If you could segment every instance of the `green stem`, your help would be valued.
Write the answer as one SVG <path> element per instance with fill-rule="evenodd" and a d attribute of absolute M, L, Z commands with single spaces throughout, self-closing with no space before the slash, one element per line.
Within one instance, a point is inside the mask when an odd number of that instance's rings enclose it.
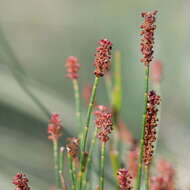
<path fill-rule="evenodd" d="M 145 190 L 149 190 L 149 186 L 150 182 L 149 184 L 150 174 L 150 167 L 149 166 L 145 166 Z"/>
<path fill-rule="evenodd" d="M 97 137 L 96 139 L 97 133 L 97 129 L 96 127 L 91 141 L 89 154 L 87 160 L 86 166 L 87 170 L 89 170 L 87 171 L 86 172 L 84 183 L 84 187 L 86 187 L 87 181 L 88 172 L 90 170 L 91 166 L 91 163 L 93 162 L 91 162 L 94 149 L 96 142 Z"/>
<path fill-rule="evenodd" d="M 54 159 L 54 170 L 55 174 L 56 186 L 58 190 L 62 189 L 61 188 L 60 180 L 59 171 L 59 161 L 58 146 L 58 141 L 53 141 L 53 145 Z"/>
<path fill-rule="evenodd" d="M 101 146 L 101 155 L 100 170 L 100 180 L 99 178 L 100 181 L 99 182 L 100 190 L 103 190 L 104 188 L 104 168 L 105 154 L 105 143 L 103 142 Z"/>
<path fill-rule="evenodd" d="M 84 165 L 84 155 L 86 148 L 87 139 L 89 127 L 91 117 L 92 109 L 94 104 L 96 92 L 99 80 L 98 76 L 97 78 L 96 76 L 94 82 L 91 96 L 89 105 L 88 106 L 87 116 L 84 129 L 82 138 L 81 147 L 80 164 L 79 182 L 78 185 L 79 183 L 79 188 L 77 189 L 81 190 L 82 184 L 82 180 L 84 172 L 85 169 L 83 165 Z"/>
<path fill-rule="evenodd" d="M 70 155 L 69 154 L 68 152 L 69 168 L 70 166 L 69 171 L 71 176 L 72 182 L 72 190 L 76 190 L 76 178 L 73 165 L 73 161 Z"/>
<path fill-rule="evenodd" d="M 138 174 L 136 182 L 136 190 L 140 190 L 141 183 L 142 171 L 143 160 L 144 152 L 144 140 L 145 130 L 146 120 L 147 104 L 148 97 L 149 83 L 149 65 L 148 65 L 146 66 L 145 67 L 145 81 L 144 98 L 144 108 L 143 119 L 141 132 L 140 147 L 140 151 L 138 165 Z"/>
<path fill-rule="evenodd" d="M 73 86 L 75 97 L 76 111 L 76 115 L 79 125 L 78 123 L 79 127 L 82 127 L 81 111 L 80 108 L 80 96 L 79 87 L 77 79 L 73 79 L 72 82 L 73 82 Z"/>

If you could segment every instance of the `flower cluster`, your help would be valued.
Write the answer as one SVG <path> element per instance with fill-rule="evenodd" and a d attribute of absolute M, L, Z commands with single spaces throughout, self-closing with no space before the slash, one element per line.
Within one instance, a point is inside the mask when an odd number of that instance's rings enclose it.
<path fill-rule="evenodd" d="M 77 79 L 78 77 L 78 72 L 80 68 L 80 64 L 78 63 L 78 59 L 76 57 L 72 56 L 71 56 L 67 58 L 66 63 L 67 72 L 68 72 L 67 76 L 71 79 Z"/>
<path fill-rule="evenodd" d="M 14 190 L 30 190 L 30 186 L 29 188 L 28 183 L 29 181 L 25 174 L 19 173 L 17 173 L 15 177 L 14 177 L 12 182 L 15 186 L 16 184 L 16 189 Z"/>
<path fill-rule="evenodd" d="M 97 76 L 95 77 L 100 77 L 104 76 L 104 74 L 108 71 L 109 71 L 111 63 L 111 54 L 112 44 L 109 40 L 105 39 L 103 39 L 98 42 L 99 46 L 100 45 L 96 50 L 95 59 L 94 64 L 96 68 L 94 72 L 94 74 Z"/>
<path fill-rule="evenodd" d="M 100 105 L 98 107 L 97 105 L 97 109 L 94 113 L 94 114 L 96 117 L 95 123 L 99 131 L 98 130 L 98 135 L 96 136 L 100 139 L 99 140 L 105 143 L 106 142 L 109 140 L 109 135 L 113 129 L 112 126 L 113 125 L 112 120 L 112 115 L 108 109 L 107 107 Z"/>
<path fill-rule="evenodd" d="M 158 110 L 157 107 L 160 103 L 160 96 L 157 95 L 155 91 L 150 91 L 148 94 L 147 108 L 146 117 L 145 133 L 144 140 L 144 163 L 145 165 L 149 165 L 151 162 L 153 154 L 154 148 L 153 143 L 155 142 L 156 138 L 156 128 L 158 124 L 158 119 L 157 114 Z"/>
<path fill-rule="evenodd" d="M 47 137 L 51 140 L 54 141 L 58 141 L 58 140 L 61 136 L 62 135 L 61 130 L 62 130 L 61 121 L 59 114 L 53 113 L 55 114 L 52 114 L 49 122 L 48 129 L 48 133 L 51 134 Z"/>
<path fill-rule="evenodd" d="M 79 138 L 75 137 L 70 138 L 66 139 L 68 140 L 67 149 L 68 154 L 70 155 L 72 159 L 76 159 L 78 157 L 79 151 L 79 146 L 80 142 Z"/>
<path fill-rule="evenodd" d="M 129 173 L 128 170 L 127 171 L 124 167 L 123 169 L 119 169 L 119 171 L 117 173 L 118 180 L 119 186 L 121 190 L 131 190 L 132 188 L 132 177 Z"/>
<path fill-rule="evenodd" d="M 144 37 L 141 40 L 141 51 L 144 56 L 141 60 L 141 62 L 143 62 L 145 66 L 149 65 L 153 58 L 153 52 L 154 36 L 154 32 L 156 28 L 156 25 L 154 24 L 156 19 L 155 16 L 157 13 L 157 11 L 152 11 L 154 12 L 144 12 L 143 11 L 142 16 L 144 19 L 144 23 L 139 27 L 142 29 L 141 34 Z"/>

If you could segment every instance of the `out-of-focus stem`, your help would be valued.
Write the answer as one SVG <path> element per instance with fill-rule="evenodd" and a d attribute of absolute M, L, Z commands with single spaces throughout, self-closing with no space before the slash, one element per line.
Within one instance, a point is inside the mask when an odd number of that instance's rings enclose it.
<path fill-rule="evenodd" d="M 53 147 L 54 161 L 54 170 L 55 174 L 56 186 L 58 190 L 62 189 L 61 188 L 60 178 L 59 171 L 59 155 L 58 150 L 59 152 L 58 147 L 58 141 L 53 141 Z"/>
<path fill-rule="evenodd" d="M 145 166 L 145 190 L 149 190 L 150 180 L 149 182 L 150 178 L 150 167 L 149 166 Z"/>
<path fill-rule="evenodd" d="M 82 180 L 85 170 L 84 165 L 83 167 L 84 163 L 84 155 L 86 147 L 88 133 L 91 116 L 92 110 L 94 104 L 96 92 L 99 80 L 98 76 L 97 78 L 96 76 L 94 82 L 91 96 L 90 101 L 88 107 L 87 116 L 84 129 L 82 139 L 81 147 L 80 164 L 79 182 L 79 188 L 77 189 L 81 190 L 82 184 Z"/>
<path fill-rule="evenodd" d="M 73 86 L 75 97 L 76 111 L 76 115 L 80 129 L 82 126 L 81 111 L 80 108 L 80 93 L 79 89 L 78 80 L 77 79 L 73 79 L 72 82 L 73 82 Z"/>
<path fill-rule="evenodd" d="M 144 108 L 143 119 L 141 131 L 140 147 L 140 151 L 138 165 L 138 174 L 136 182 L 136 190 L 140 190 L 141 183 L 142 171 L 143 160 L 144 152 L 144 140 L 145 130 L 146 120 L 147 104 L 148 98 L 149 82 L 149 65 L 148 65 L 146 66 L 145 67 L 145 82 L 144 87 L 145 85 L 144 94 Z"/>
<path fill-rule="evenodd" d="M 100 179 L 99 184 L 100 190 L 103 190 L 104 188 L 104 169 L 105 155 L 105 143 L 103 142 L 101 146 L 101 155 L 100 170 L 100 177 L 99 181 Z"/>

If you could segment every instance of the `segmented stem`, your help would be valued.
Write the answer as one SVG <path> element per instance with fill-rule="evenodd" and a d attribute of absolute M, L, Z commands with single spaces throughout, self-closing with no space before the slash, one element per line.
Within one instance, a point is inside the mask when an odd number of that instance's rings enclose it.
<path fill-rule="evenodd" d="M 79 87 L 77 79 L 73 79 L 72 82 L 73 82 L 73 86 L 75 98 L 76 110 L 76 115 L 78 122 L 79 127 L 82 127 L 82 120 L 81 116 L 80 103 L 80 94 Z"/>
<path fill-rule="evenodd" d="M 103 190 L 104 188 L 104 168 L 105 154 L 105 143 L 103 142 L 101 146 L 101 155 L 100 170 L 100 177 L 99 181 L 100 179 L 99 184 L 100 190 Z"/>
<path fill-rule="evenodd" d="M 144 152 L 144 140 L 145 130 L 146 120 L 147 104 L 148 98 L 149 82 L 149 65 L 148 65 L 146 66 L 145 67 L 145 83 L 144 87 L 145 85 L 144 94 L 144 110 L 142 126 L 141 131 L 140 147 L 140 151 L 138 165 L 138 174 L 136 182 L 136 190 L 140 190 L 141 183 L 142 171 L 143 160 Z"/>
<path fill-rule="evenodd" d="M 61 188 L 60 178 L 59 173 L 59 159 L 58 146 L 58 142 L 57 141 L 53 141 L 53 147 L 54 161 L 54 170 L 55 174 L 56 186 L 58 190 L 62 189 Z"/>
<path fill-rule="evenodd" d="M 69 154 L 68 152 L 67 156 L 68 154 L 69 166 L 69 172 L 71 176 L 72 182 L 72 190 L 76 190 L 76 181 L 75 170 L 73 166 L 73 161 L 70 155 Z"/>
<path fill-rule="evenodd" d="M 79 183 L 78 181 L 79 187 L 78 189 L 81 190 L 82 186 L 82 181 L 84 173 L 85 168 L 84 167 L 83 165 L 84 161 L 84 155 L 86 147 L 88 133 L 91 116 L 92 110 L 94 104 L 96 92 L 99 80 L 98 76 L 97 78 L 96 76 L 94 82 L 91 96 L 90 101 L 88 107 L 87 116 L 84 129 L 82 138 L 81 147 L 80 164 Z"/>

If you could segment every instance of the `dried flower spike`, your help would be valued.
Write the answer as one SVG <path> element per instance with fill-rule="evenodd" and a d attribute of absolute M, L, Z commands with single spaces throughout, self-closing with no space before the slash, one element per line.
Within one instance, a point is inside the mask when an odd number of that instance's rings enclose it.
<path fill-rule="evenodd" d="M 160 96 L 157 95 L 155 91 L 150 91 L 148 94 L 147 108 L 146 117 L 145 133 L 144 140 L 144 163 L 145 165 L 149 165 L 152 159 L 154 148 L 153 142 L 154 143 L 156 139 L 156 128 L 158 124 L 158 119 L 157 114 L 158 110 L 157 107 L 160 103 Z"/>
<path fill-rule="evenodd" d="M 65 65 L 67 69 L 68 74 L 66 75 L 71 79 L 78 79 L 78 74 L 80 67 L 80 63 L 79 65 L 78 60 L 77 58 L 73 56 L 69 56 L 66 61 L 66 65 Z"/>
<path fill-rule="evenodd" d="M 105 143 L 109 140 L 109 135 L 113 129 L 112 126 L 113 125 L 112 120 L 112 115 L 110 111 L 109 111 L 107 107 L 100 105 L 96 107 L 98 108 L 97 109 L 94 113 L 94 114 L 96 117 L 95 123 L 98 129 L 98 133 L 97 136 L 99 139 L 101 141 Z"/>
<path fill-rule="evenodd" d="M 150 12 L 144 12 L 143 11 L 142 16 L 144 19 L 144 23 L 139 27 L 142 29 L 141 34 L 144 37 L 141 40 L 141 51 L 144 56 L 141 60 L 141 62 L 143 62 L 145 66 L 148 66 L 152 60 L 153 58 L 153 52 L 154 36 L 154 32 L 156 28 L 156 25 L 154 24 L 156 20 L 155 15 L 156 15 L 158 11 L 154 11 Z"/>
<path fill-rule="evenodd" d="M 106 72 L 109 71 L 111 63 L 111 54 L 112 44 L 109 40 L 105 39 L 103 39 L 98 42 L 99 46 L 96 50 L 95 59 L 94 64 L 96 68 L 94 72 L 94 73 L 96 76 L 97 77 L 103 77 Z"/>
<path fill-rule="evenodd" d="M 59 114 L 53 113 L 55 114 L 52 114 L 49 122 L 48 129 L 48 133 L 51 134 L 47 137 L 51 140 L 54 141 L 58 141 L 58 140 L 61 136 L 62 135 L 61 130 L 62 130 L 61 121 Z"/>
<path fill-rule="evenodd" d="M 76 159 L 78 157 L 79 151 L 79 146 L 80 142 L 79 138 L 73 137 L 71 138 L 66 139 L 68 140 L 67 149 L 68 154 L 70 155 L 72 159 Z"/>
<path fill-rule="evenodd" d="M 132 188 L 132 177 L 129 173 L 127 169 L 123 168 L 124 169 L 119 169 L 119 171 L 117 173 L 118 180 L 119 186 L 121 190 L 131 190 Z"/>
<path fill-rule="evenodd" d="M 19 173 L 18 172 L 14 178 L 13 178 L 12 182 L 15 186 L 16 184 L 16 189 L 14 190 L 30 190 L 30 186 L 29 188 L 28 183 L 29 181 L 25 174 Z"/>

